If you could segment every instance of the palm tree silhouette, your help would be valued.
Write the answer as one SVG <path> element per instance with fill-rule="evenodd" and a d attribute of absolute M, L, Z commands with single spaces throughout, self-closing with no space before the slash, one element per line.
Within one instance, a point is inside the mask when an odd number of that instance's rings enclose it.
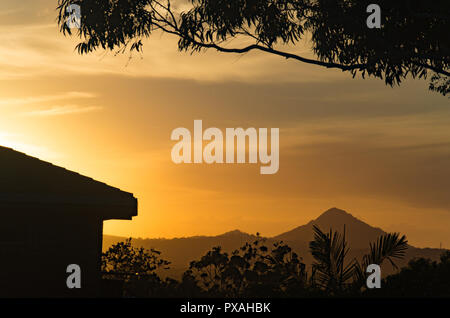
<path fill-rule="evenodd" d="M 345 233 L 341 234 L 331 229 L 328 233 L 324 233 L 318 226 L 314 225 L 314 239 L 309 244 L 311 253 L 315 260 L 312 266 L 312 274 L 310 280 L 312 286 L 322 289 L 326 294 L 333 295 L 342 295 L 344 292 L 361 290 L 365 284 L 365 270 L 369 264 L 374 264 L 381 265 L 384 261 L 388 260 L 393 267 L 398 268 L 394 260 L 403 258 L 408 247 L 406 236 L 402 236 L 398 233 L 389 233 L 382 235 L 373 243 L 369 243 L 369 252 L 363 256 L 361 262 L 354 259 L 346 264 L 346 257 L 350 249 L 347 243 Z"/>

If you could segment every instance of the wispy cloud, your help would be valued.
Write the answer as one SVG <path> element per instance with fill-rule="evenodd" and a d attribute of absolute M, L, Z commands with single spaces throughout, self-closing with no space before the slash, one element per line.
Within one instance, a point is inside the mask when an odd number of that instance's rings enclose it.
<path fill-rule="evenodd" d="M 24 11 L 22 10 L 24 9 L 17 8 L 15 9 L 0 9 L 0 16 L 8 16 L 12 14 L 16 14 L 16 13 Z"/>
<path fill-rule="evenodd" d="M 298 83 L 332 81 L 350 78 L 341 72 L 322 69 L 318 67 L 284 59 L 260 52 L 253 52 L 243 55 L 219 53 L 213 50 L 204 53 L 192 55 L 178 52 L 177 37 L 155 33 L 144 44 L 145 54 L 116 54 L 109 52 L 98 51 L 87 55 L 79 55 L 74 49 L 80 39 L 75 36 L 66 37 L 59 33 L 55 19 L 58 12 L 49 9 L 51 0 L 35 0 L 25 7 L 25 12 L 12 13 L 4 16 L 8 21 L 0 21 L 0 79 L 31 78 L 38 78 L 43 75 L 116 75 L 130 77 L 155 77 L 185 79 L 213 82 L 231 81 L 250 82 L 273 82 L 286 81 Z M 311 57 L 310 45 L 306 40 L 296 47 L 286 46 L 281 49 Z M 16 8 L 21 4 L 14 0 L 2 0 L 0 6 L 4 4 L 5 8 Z M 238 38 L 227 44 L 239 47 L 247 46 L 248 41 Z M 179 9 L 187 10 L 189 6 Z"/>
<path fill-rule="evenodd" d="M 96 106 L 88 106 L 68 105 L 63 106 L 55 106 L 48 109 L 38 110 L 27 112 L 23 114 L 29 116 L 36 116 L 40 117 L 55 116 L 86 113 L 90 112 L 102 110 L 102 107 Z"/>
<path fill-rule="evenodd" d="M 68 92 L 51 95 L 35 96 L 30 97 L 10 98 L 0 98 L 0 106 L 7 106 L 24 105 L 37 104 L 45 102 L 49 102 L 53 101 L 80 98 L 93 98 L 97 95 L 87 92 L 78 92 L 74 91 L 72 92 Z"/>

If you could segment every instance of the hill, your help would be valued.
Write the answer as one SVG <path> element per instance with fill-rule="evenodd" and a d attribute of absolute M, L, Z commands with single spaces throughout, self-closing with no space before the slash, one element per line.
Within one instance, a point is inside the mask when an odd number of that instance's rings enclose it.
<path fill-rule="evenodd" d="M 317 218 L 303 225 L 276 236 L 267 238 L 267 244 L 272 244 L 277 241 L 283 241 L 293 248 L 303 259 L 309 267 L 313 260 L 309 252 L 309 243 L 313 238 L 313 225 L 318 225 L 324 232 L 332 229 L 342 232 L 345 225 L 346 236 L 349 243 L 350 251 L 347 259 L 359 258 L 368 250 L 369 242 L 373 242 L 381 235 L 385 233 L 382 229 L 371 226 L 343 210 L 333 208 L 326 211 Z M 242 232 L 237 229 L 217 236 L 199 236 L 169 239 L 152 239 L 132 238 L 133 246 L 142 246 L 146 248 L 153 248 L 162 252 L 162 258 L 171 261 L 171 269 L 164 273 L 169 276 L 179 278 L 189 265 L 190 261 L 198 259 L 214 246 L 221 246 L 226 252 L 231 252 L 246 243 L 254 241 L 256 236 Z M 410 246 L 404 260 L 397 262 L 401 266 L 405 265 L 409 260 L 416 257 L 425 257 L 434 260 L 438 259 L 443 250 L 428 248 L 418 248 Z M 103 245 L 105 251 L 109 246 L 125 239 L 124 237 L 104 235 Z M 390 273 L 394 270 L 388 266 L 382 270 L 384 275 Z"/>
<path fill-rule="evenodd" d="M 281 240 L 287 242 L 294 242 L 307 245 L 313 238 L 313 225 L 316 225 L 324 231 L 331 229 L 343 232 L 345 227 L 347 241 L 352 248 L 357 249 L 365 248 L 373 241 L 385 232 L 378 228 L 373 227 L 361 221 L 345 211 L 335 208 L 333 208 L 326 211 L 317 218 L 304 225 L 298 227 L 274 237 L 275 240 Z"/>
<path fill-rule="evenodd" d="M 256 236 L 245 233 L 238 230 L 234 230 L 217 236 L 198 236 L 182 238 L 166 239 L 151 239 L 133 238 L 132 242 L 134 246 L 141 246 L 149 249 L 152 248 L 162 252 L 162 257 L 171 262 L 170 269 L 166 274 L 173 277 L 180 277 L 182 273 L 186 270 L 192 260 L 198 259 L 213 247 L 220 246 L 226 251 L 230 252 L 238 248 L 247 242 L 251 242 L 255 240 Z M 104 235 L 103 240 L 103 249 L 105 250 L 110 246 L 126 239 L 123 237 Z"/>

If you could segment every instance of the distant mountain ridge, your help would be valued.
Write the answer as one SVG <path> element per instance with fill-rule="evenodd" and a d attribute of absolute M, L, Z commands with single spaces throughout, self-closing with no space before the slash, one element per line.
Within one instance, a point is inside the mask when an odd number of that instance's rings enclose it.
<path fill-rule="evenodd" d="M 331 208 L 314 220 L 312 220 L 306 224 L 298 227 L 292 230 L 273 237 L 273 239 L 289 242 L 305 243 L 308 244 L 313 238 L 313 225 L 317 225 L 323 231 L 328 231 L 332 229 L 336 231 L 343 232 L 345 227 L 346 237 L 350 247 L 354 249 L 366 249 L 370 242 L 374 241 L 381 235 L 385 234 L 385 232 L 378 228 L 373 227 L 362 221 L 356 218 L 352 215 L 343 210 L 336 208 Z"/>
<path fill-rule="evenodd" d="M 286 243 L 301 256 L 306 264 L 310 265 L 313 260 L 309 252 L 309 243 L 313 238 L 313 225 L 317 225 L 323 231 L 336 230 L 342 233 L 345 227 L 346 236 L 350 249 L 347 259 L 359 258 L 367 251 L 370 242 L 374 242 L 379 236 L 386 233 L 382 229 L 371 226 L 343 210 L 336 208 L 331 208 L 315 219 L 303 225 L 273 237 L 266 238 L 266 244 L 270 245 L 278 241 L 282 241 Z M 162 252 L 162 258 L 171 261 L 171 269 L 165 274 L 178 278 L 187 269 L 190 261 L 198 259 L 213 247 L 220 246 L 227 252 L 231 252 L 248 242 L 254 241 L 256 236 L 237 230 L 233 230 L 217 236 L 201 236 L 167 239 L 162 238 L 152 239 L 132 238 L 133 246 L 142 246 L 146 248 L 153 248 Z M 402 267 L 411 259 L 415 257 L 426 257 L 434 260 L 438 259 L 443 250 L 429 248 L 421 249 L 410 246 L 404 260 L 397 263 Z M 103 235 L 103 249 L 106 250 L 109 246 L 126 239 L 123 237 Z"/>

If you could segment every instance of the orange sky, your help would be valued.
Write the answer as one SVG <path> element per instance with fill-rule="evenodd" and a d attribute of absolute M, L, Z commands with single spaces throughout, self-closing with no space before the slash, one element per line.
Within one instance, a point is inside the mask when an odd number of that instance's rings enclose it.
<path fill-rule="evenodd" d="M 73 48 L 77 41 L 59 35 L 55 22 L 57 0 L 12 1 L 3 0 L 0 5 L 0 145 L 11 147 L 134 193 L 139 200 L 139 216 L 132 221 L 107 221 L 104 233 L 140 237 L 174 237 L 203 234 L 213 235 L 237 228 L 247 232 L 275 235 L 307 222 L 329 208 L 335 206 L 344 209 L 372 225 L 391 231 L 402 231 L 416 246 L 450 246 L 450 198 L 448 191 L 450 184 L 450 110 L 448 98 L 429 92 L 425 81 L 408 81 L 400 88 L 388 88 L 381 81 L 354 79 L 338 71 L 327 70 L 257 53 L 241 56 L 210 53 L 192 56 L 177 52 L 175 38 L 157 35 L 145 44 L 143 56 L 135 55 L 128 63 L 128 55 L 115 57 L 101 52 L 79 57 Z M 259 165 L 175 165 L 171 160 L 171 131 L 179 126 L 193 130 L 193 119 L 203 119 L 203 127 L 280 127 L 280 171 L 274 175 L 259 175 Z M 306 46 L 296 51 L 307 54 Z"/>

